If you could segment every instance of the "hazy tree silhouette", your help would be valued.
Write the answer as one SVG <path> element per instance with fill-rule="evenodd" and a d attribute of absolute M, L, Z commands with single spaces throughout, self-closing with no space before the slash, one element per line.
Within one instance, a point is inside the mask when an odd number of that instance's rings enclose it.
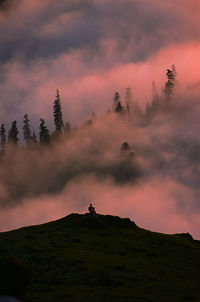
<path fill-rule="evenodd" d="M 145 116 L 146 120 L 149 120 L 151 117 L 151 112 L 152 114 L 151 107 L 151 106 L 149 102 L 147 102 L 146 105 L 145 112 Z"/>
<path fill-rule="evenodd" d="M 117 167 L 116 172 L 116 179 L 121 182 L 124 182 L 135 179 L 137 178 L 139 174 L 139 170 L 133 165 L 133 161 L 135 157 L 135 153 L 132 149 L 128 142 L 123 142 L 120 148 L 120 161 Z"/>
<path fill-rule="evenodd" d="M 160 105 L 159 98 L 159 97 L 156 86 L 155 81 L 153 81 L 152 84 L 152 113 L 154 114 L 158 112 L 159 110 Z"/>
<path fill-rule="evenodd" d="M 26 114 L 24 115 L 23 126 L 23 130 L 24 140 L 26 143 L 26 144 L 30 143 L 31 139 L 32 139 L 31 135 L 30 124 L 29 125 L 30 121 L 28 118 L 28 115 Z"/>
<path fill-rule="evenodd" d="M 114 95 L 113 100 L 113 111 L 115 111 L 117 106 L 120 101 L 120 96 L 118 92 L 117 91 Z"/>
<path fill-rule="evenodd" d="M 167 101 L 171 100 L 172 97 L 174 93 L 175 83 L 177 74 L 176 70 L 175 65 L 172 65 L 172 69 L 167 69 L 167 74 L 166 72 L 167 78 L 167 82 L 165 83 L 164 92 Z"/>
<path fill-rule="evenodd" d="M 57 89 L 56 99 L 54 101 L 53 108 L 54 122 L 56 130 L 56 132 L 62 132 L 64 126 L 63 122 L 62 113 L 60 97 L 59 92 Z"/>
<path fill-rule="evenodd" d="M 39 127 L 40 131 L 39 135 L 40 143 L 45 143 L 43 144 L 49 143 L 50 139 L 50 136 L 48 128 L 46 127 L 44 119 L 41 118 L 40 121 L 40 125 Z"/>
<path fill-rule="evenodd" d="M 117 113 L 119 113 L 123 112 L 123 106 L 121 104 L 120 96 L 118 92 L 116 92 L 113 99 L 113 111 Z"/>
<path fill-rule="evenodd" d="M 125 99 L 125 103 L 127 111 L 127 112 L 131 112 L 133 108 L 132 109 L 133 105 L 133 97 L 132 93 L 131 88 L 127 88 L 126 90 Z"/>
<path fill-rule="evenodd" d="M 8 133 L 8 142 L 13 142 L 11 143 L 17 144 L 19 140 L 18 137 L 19 132 L 17 128 L 17 123 L 18 122 L 14 121 L 13 120 L 11 128 Z"/>
<path fill-rule="evenodd" d="M 123 152 L 125 151 L 126 152 L 131 150 L 131 148 L 128 142 L 124 142 L 121 146 L 120 151 Z"/>
<path fill-rule="evenodd" d="M 121 102 L 119 102 L 116 107 L 115 110 L 116 113 L 122 113 L 123 111 L 123 105 L 122 107 Z"/>
<path fill-rule="evenodd" d="M 131 160 L 135 158 L 135 153 L 132 149 L 128 142 L 124 142 L 121 146 L 120 150 L 120 154 L 122 159 L 128 161 L 126 160 Z"/>
<path fill-rule="evenodd" d="M 154 117 L 159 111 L 160 109 L 159 95 L 158 95 L 155 83 L 153 80 L 152 85 L 152 100 L 149 104 L 149 102 L 146 103 L 145 113 L 145 117 L 147 121 Z"/>
<path fill-rule="evenodd" d="M 93 111 L 91 114 L 90 118 L 88 120 L 87 119 L 83 125 L 84 127 L 84 125 L 88 126 L 92 125 L 94 121 L 95 121 L 97 117 L 95 112 Z"/>
<path fill-rule="evenodd" d="M 64 132 L 66 132 L 67 133 L 71 131 L 71 125 L 69 121 L 67 121 L 64 126 Z"/>
<path fill-rule="evenodd" d="M 4 124 L 1 124 L 0 131 L 0 140 L 1 148 L 1 152 L 4 151 L 6 142 L 6 132 Z"/>

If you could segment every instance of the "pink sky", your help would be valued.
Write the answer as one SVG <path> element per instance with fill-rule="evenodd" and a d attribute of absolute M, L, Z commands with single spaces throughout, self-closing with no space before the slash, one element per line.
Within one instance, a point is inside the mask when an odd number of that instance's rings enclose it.
<path fill-rule="evenodd" d="M 123 98 L 126 87 L 130 86 L 133 90 L 136 98 L 143 104 L 151 99 L 151 88 L 152 80 L 156 81 L 159 90 L 164 86 L 166 69 L 175 64 L 177 68 L 179 83 L 181 87 L 198 84 L 199 80 L 199 51 L 200 43 L 198 25 L 199 15 L 198 11 L 199 1 L 171 0 L 164 3 L 157 0 L 139 0 L 120 2 L 111 0 L 107 1 L 85 1 L 81 0 L 71 1 L 59 1 L 59 4 L 51 0 L 42 1 L 20 0 L 14 5 L 14 1 L 10 0 L 10 10 L 6 13 L 4 9 L 0 14 L 1 48 L 0 55 L 1 73 L 2 77 L 0 87 L 1 112 L 0 120 L 6 124 L 15 119 L 21 121 L 23 114 L 29 113 L 35 129 L 37 129 L 39 117 L 43 116 L 51 127 L 52 121 L 51 105 L 54 99 L 56 89 L 60 88 L 65 119 L 74 122 L 82 121 L 88 117 L 92 111 L 102 112 L 110 108 L 110 102 L 115 91 L 119 91 Z"/>

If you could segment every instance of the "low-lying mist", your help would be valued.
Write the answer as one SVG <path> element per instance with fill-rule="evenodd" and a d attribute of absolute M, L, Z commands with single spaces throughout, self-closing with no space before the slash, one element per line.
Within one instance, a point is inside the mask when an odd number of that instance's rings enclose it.
<path fill-rule="evenodd" d="M 188 90 L 182 95 L 177 95 L 168 107 L 149 118 L 145 117 L 139 118 L 132 114 L 125 114 L 109 113 L 95 118 L 89 123 L 62 135 L 47 146 L 35 145 L 28 147 L 8 145 L 5 154 L 1 157 L 0 174 L 0 230 L 3 231 L 27 225 L 42 223 L 65 216 L 72 212 L 85 213 L 89 203 L 93 203 L 98 213 L 116 215 L 123 217 L 130 217 L 139 226 L 155 231 L 170 233 L 183 232 L 190 232 L 195 238 L 199 238 L 200 228 L 200 186 L 200 141 L 199 137 L 200 129 L 199 118 L 200 114 L 199 97 L 194 95 Z M 131 148 L 123 150 L 122 145 L 126 141 Z"/>

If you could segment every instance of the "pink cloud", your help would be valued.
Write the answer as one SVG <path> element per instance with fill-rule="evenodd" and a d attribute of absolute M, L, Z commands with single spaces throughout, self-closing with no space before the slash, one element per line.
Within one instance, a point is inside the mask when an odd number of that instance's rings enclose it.
<path fill-rule="evenodd" d="M 199 239 L 200 225 L 199 219 L 200 215 L 199 211 L 193 211 L 191 204 L 188 204 L 188 210 L 183 212 L 174 195 L 178 194 L 183 198 L 191 200 L 193 194 L 191 190 L 179 184 L 167 179 L 163 181 L 159 179 L 153 179 L 149 182 L 137 186 L 131 185 L 127 185 L 120 187 L 115 185 L 112 181 L 108 179 L 103 182 L 100 182 L 92 176 L 81 178 L 70 182 L 59 195 L 45 196 L 41 196 L 40 199 L 31 199 L 22 204 L 15 207 L 9 210 L 3 210 L 1 213 L 1 222 L 0 226 L 1 230 L 5 230 L 23 226 L 42 223 L 60 218 L 73 212 L 77 212 L 83 214 L 87 212 L 88 205 L 92 202 L 96 208 L 97 212 L 101 214 L 117 215 L 121 217 L 129 217 L 139 226 L 153 231 L 167 233 L 177 233 L 190 232 L 195 238 Z"/>
<path fill-rule="evenodd" d="M 39 60 L 35 62 L 27 67 L 22 63 L 12 62 L 6 65 L 5 72 L 7 80 L 3 88 L 8 89 L 7 93 L 9 94 L 9 87 L 12 86 L 26 91 L 26 102 L 22 103 L 21 111 L 26 112 L 32 112 L 32 115 L 43 116 L 49 120 L 51 113 L 51 106 L 54 99 L 55 92 L 58 87 L 61 91 L 64 116 L 69 120 L 82 120 L 88 116 L 94 110 L 98 112 L 103 112 L 111 107 L 112 98 L 115 91 L 119 91 L 124 98 L 125 88 L 131 87 L 136 98 L 144 104 L 151 99 L 152 80 L 155 80 L 159 90 L 161 91 L 166 79 L 165 73 L 167 68 L 170 68 L 173 63 L 176 65 L 178 74 L 178 82 L 181 89 L 185 88 L 189 85 L 194 85 L 199 82 L 200 72 L 197 67 L 200 63 L 200 44 L 195 43 L 184 45 L 170 45 L 153 55 L 147 60 L 140 63 L 118 64 L 109 70 L 103 71 L 96 69 L 88 71 L 82 60 L 84 53 L 78 52 L 73 52 L 70 54 L 65 54 L 56 59 Z M 70 69 L 73 72 L 69 73 Z"/>

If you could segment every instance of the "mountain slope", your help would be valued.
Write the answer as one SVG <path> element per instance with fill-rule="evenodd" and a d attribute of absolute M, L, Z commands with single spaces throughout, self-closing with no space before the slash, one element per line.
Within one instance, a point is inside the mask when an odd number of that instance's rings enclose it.
<path fill-rule="evenodd" d="M 111 216 L 97 215 L 93 217 L 87 215 L 72 214 L 62 219 L 41 225 L 24 228 L 0 234 L 0 241 L 1 257 L 17 257 L 28 265 L 32 273 L 32 280 L 27 301 L 46 301 L 50 302 L 57 301 L 128 301 L 132 302 L 137 301 L 153 302 L 160 301 L 200 301 L 200 246 L 199 241 L 193 240 L 189 234 L 169 235 L 151 232 L 140 228 L 128 219 Z"/>

